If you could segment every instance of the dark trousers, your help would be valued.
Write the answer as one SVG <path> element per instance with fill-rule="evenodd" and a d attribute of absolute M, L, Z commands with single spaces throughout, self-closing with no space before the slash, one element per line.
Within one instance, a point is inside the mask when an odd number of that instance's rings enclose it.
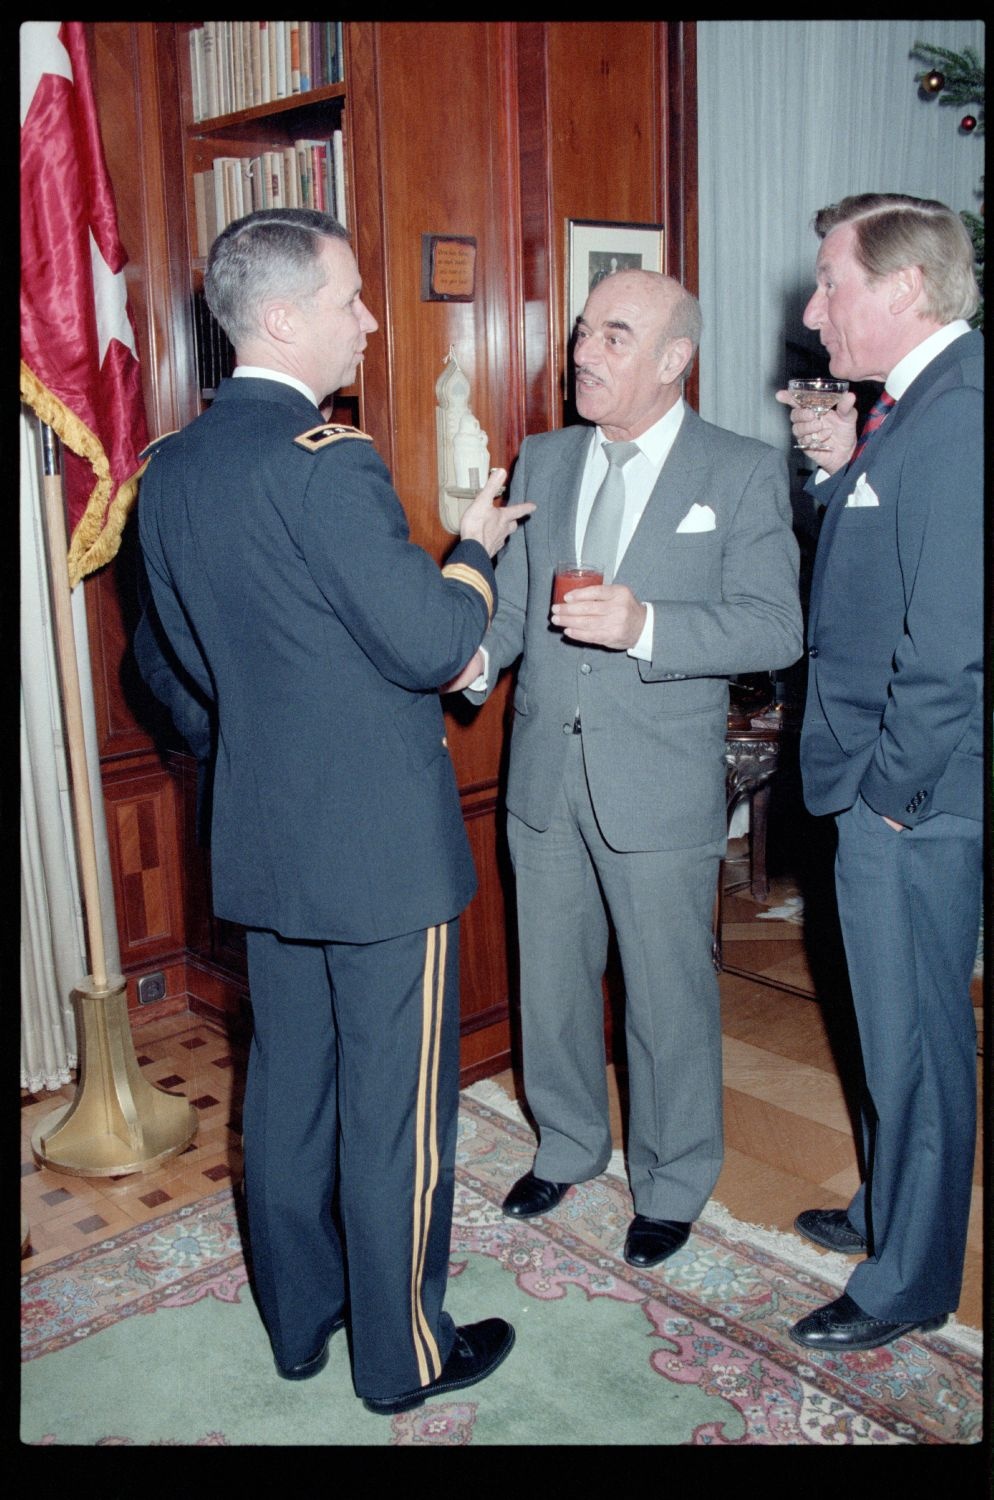
<path fill-rule="evenodd" d="M 861 800 L 837 818 L 839 838 L 836 871 L 840 916 L 858 1025 L 868 1094 L 864 1122 L 867 1177 L 849 1208 L 850 1221 L 869 1241 L 870 1253 L 851 1275 L 847 1291 L 865 1312 L 889 1321 L 915 1321 L 956 1310 L 960 1295 L 975 1150 L 976 1108 L 976 1031 L 969 989 L 976 952 L 981 896 L 981 824 L 944 813 L 898 833 Z"/>
<path fill-rule="evenodd" d="M 427 1384 L 438 1375 L 454 1341 L 453 1323 L 442 1307 L 448 1268 L 458 1101 L 458 920 L 445 925 L 373 944 L 289 942 L 268 931 L 249 930 L 246 941 L 254 1027 L 244 1108 L 245 1176 L 255 1287 L 275 1355 L 281 1365 L 300 1363 L 319 1349 L 329 1325 L 345 1311 L 351 1326 L 355 1389 L 360 1396 L 389 1397 Z M 338 1223 L 331 1213 L 337 1190 Z"/>

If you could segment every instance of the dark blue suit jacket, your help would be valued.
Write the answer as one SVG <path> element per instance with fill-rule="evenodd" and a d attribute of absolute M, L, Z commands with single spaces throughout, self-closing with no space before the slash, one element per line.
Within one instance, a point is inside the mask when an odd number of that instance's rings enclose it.
<path fill-rule="evenodd" d="M 169 710 L 173 724 L 198 762 L 201 772 L 208 766 L 213 752 L 212 716 L 214 703 L 205 697 L 180 662 L 163 630 L 148 585 L 147 576 L 139 577 L 139 596 L 143 609 L 132 642 L 133 655 L 141 677 L 156 699 Z"/>
<path fill-rule="evenodd" d="M 808 491 L 827 502 L 814 568 L 808 626 L 809 680 L 801 753 L 805 801 L 814 814 L 834 813 L 852 806 L 859 795 L 877 812 L 909 826 L 940 811 L 980 820 L 983 800 L 983 337 L 974 331 L 955 340 L 913 381 L 855 464 Z"/>
<path fill-rule="evenodd" d="M 467 663 L 483 636 L 497 595 L 491 561 L 478 542 L 458 542 L 443 570 L 409 539 L 407 520 L 383 463 L 362 433 L 302 443 L 299 438 L 322 424 L 319 411 L 297 390 L 275 381 L 241 378 L 223 382 L 210 409 L 184 430 L 154 445 L 138 503 L 140 538 L 158 615 L 176 654 L 199 688 L 217 705 L 217 745 L 213 803 L 212 868 L 215 912 L 225 919 L 295 937 L 369 943 L 456 917 L 473 896 L 475 881 L 437 689 Z"/>

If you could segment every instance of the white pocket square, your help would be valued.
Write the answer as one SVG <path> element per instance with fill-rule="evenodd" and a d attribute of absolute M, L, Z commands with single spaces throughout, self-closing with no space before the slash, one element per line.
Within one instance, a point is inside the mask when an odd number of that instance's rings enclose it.
<path fill-rule="evenodd" d="M 845 507 L 879 507 L 880 502 L 876 493 L 867 481 L 865 473 L 862 473 L 859 477 L 853 490 L 847 498 Z"/>
<path fill-rule="evenodd" d="M 714 511 L 708 506 L 694 503 L 677 528 L 677 534 L 697 533 L 711 531 L 716 528 L 716 519 Z"/>

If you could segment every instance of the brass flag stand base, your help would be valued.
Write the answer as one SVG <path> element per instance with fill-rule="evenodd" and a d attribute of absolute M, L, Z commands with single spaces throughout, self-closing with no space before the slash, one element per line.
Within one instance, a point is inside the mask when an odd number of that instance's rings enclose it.
<path fill-rule="evenodd" d="M 80 987 L 72 991 L 80 1048 L 79 1082 L 74 1100 L 42 1120 L 30 1137 L 35 1161 L 55 1171 L 84 1176 L 112 1176 L 147 1171 L 185 1148 L 197 1132 L 197 1113 L 184 1096 L 169 1094 L 149 1083 L 140 1072 L 127 1015 L 125 979 L 116 975 L 99 988 L 89 975 Z"/>
<path fill-rule="evenodd" d="M 74 1099 L 42 1120 L 31 1135 L 34 1160 L 58 1172 L 93 1177 L 145 1172 L 185 1148 L 197 1132 L 197 1115 L 187 1099 L 152 1086 L 140 1073 L 127 1014 L 125 980 L 107 971 L 78 668 L 75 650 L 68 579 L 66 522 L 58 441 L 52 427 L 42 422 L 43 487 L 52 605 L 72 786 L 82 891 L 92 972 L 72 992 L 80 1057 L 79 1082 Z"/>

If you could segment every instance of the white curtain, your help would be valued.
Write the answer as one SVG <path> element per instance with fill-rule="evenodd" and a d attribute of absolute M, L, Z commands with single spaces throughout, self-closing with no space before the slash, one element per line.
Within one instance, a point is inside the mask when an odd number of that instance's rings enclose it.
<path fill-rule="evenodd" d="M 700 295 L 705 319 L 700 362 L 701 414 L 708 420 L 790 450 L 789 421 L 772 396 L 792 371 L 793 345 L 817 350 L 818 338 L 802 328 L 801 312 L 813 288 L 813 268 L 818 242 L 809 224 L 816 210 L 853 192 L 892 191 L 939 199 L 957 211 L 980 212 L 985 140 L 959 132 L 959 121 L 969 110 L 922 100 L 913 77 L 924 65 L 908 56 L 917 40 L 959 53 L 972 45 L 983 59 L 985 28 L 980 21 L 921 20 L 881 21 L 698 21 Z"/>
<path fill-rule="evenodd" d="M 59 1089 L 79 1062 L 70 992 L 87 974 L 86 949 L 59 681 L 53 638 L 40 488 L 40 445 L 38 420 L 22 407 L 20 425 L 20 609 L 21 691 L 20 695 L 21 1009 L 21 1087 L 32 1091 Z M 116 974 L 120 965 L 99 771 L 82 587 L 77 587 L 71 600 L 84 719 L 107 968 Z"/>

